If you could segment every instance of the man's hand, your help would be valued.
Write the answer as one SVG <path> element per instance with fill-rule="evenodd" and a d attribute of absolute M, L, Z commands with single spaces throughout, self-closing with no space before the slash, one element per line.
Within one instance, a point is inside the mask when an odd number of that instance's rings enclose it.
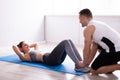
<path fill-rule="evenodd" d="M 77 68 L 81 68 L 85 67 L 85 64 L 84 66 L 83 61 L 79 61 L 79 62 L 75 64 L 76 69 Z"/>

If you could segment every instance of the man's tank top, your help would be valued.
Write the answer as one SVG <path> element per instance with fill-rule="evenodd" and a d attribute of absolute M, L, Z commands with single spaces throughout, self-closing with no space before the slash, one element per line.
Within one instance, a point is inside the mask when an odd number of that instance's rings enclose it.
<path fill-rule="evenodd" d="M 102 22 L 98 21 L 91 20 L 87 26 L 88 27 L 91 25 L 95 26 L 95 31 L 93 35 L 93 41 L 103 48 L 106 52 L 115 52 L 120 51 L 120 34 L 108 25 Z"/>

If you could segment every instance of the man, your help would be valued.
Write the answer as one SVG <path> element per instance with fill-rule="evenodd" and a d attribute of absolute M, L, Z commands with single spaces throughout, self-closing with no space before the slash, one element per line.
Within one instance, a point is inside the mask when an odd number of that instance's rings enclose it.
<path fill-rule="evenodd" d="M 99 53 L 100 53 L 97 57 L 93 62 L 91 66 L 91 72 L 92 74 L 96 74 L 97 76 L 97 74 L 113 72 L 115 70 L 120 70 L 120 64 L 117 64 L 120 59 L 120 34 L 116 31 L 106 24 L 102 22 L 93 20 L 92 12 L 88 9 L 84 9 L 79 12 L 79 18 L 80 22 L 82 25 L 82 27 L 86 27 L 84 31 L 84 41 L 83 58 L 83 62 L 81 62 L 76 66 L 83 67 L 88 66 L 91 62 L 95 56 L 96 53 L 99 48 Z"/>

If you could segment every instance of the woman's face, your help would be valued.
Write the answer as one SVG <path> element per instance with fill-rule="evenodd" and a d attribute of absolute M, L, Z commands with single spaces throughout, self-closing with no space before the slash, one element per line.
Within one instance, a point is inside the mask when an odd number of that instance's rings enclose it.
<path fill-rule="evenodd" d="M 22 50 L 25 52 L 29 51 L 30 49 L 30 47 L 27 43 L 23 42 L 22 46 Z"/>

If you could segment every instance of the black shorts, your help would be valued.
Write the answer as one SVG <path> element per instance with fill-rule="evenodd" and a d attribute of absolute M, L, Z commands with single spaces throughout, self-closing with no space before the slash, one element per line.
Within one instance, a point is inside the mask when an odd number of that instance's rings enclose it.
<path fill-rule="evenodd" d="M 116 64 L 118 63 L 119 60 L 120 62 L 120 50 L 119 52 L 109 53 L 108 53 L 103 50 L 102 50 L 98 56 L 93 62 L 91 66 L 94 70 L 96 70 L 102 66 L 104 66 Z"/>

